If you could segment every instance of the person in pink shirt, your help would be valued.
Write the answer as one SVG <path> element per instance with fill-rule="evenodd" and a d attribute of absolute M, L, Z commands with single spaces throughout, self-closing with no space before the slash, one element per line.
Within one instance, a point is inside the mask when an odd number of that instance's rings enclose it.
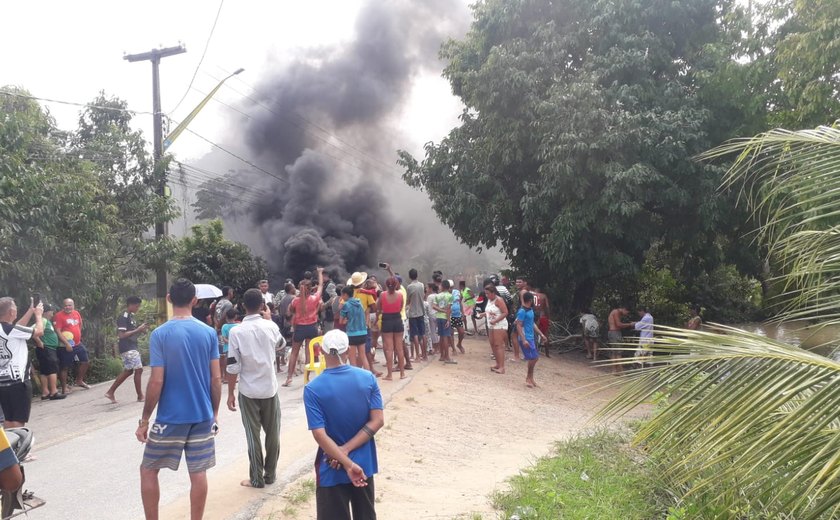
<path fill-rule="evenodd" d="M 313 293 L 310 286 L 311 282 L 305 279 L 300 282 L 298 296 L 290 303 L 289 312 L 292 316 L 293 336 L 292 349 L 289 361 L 287 380 L 282 386 L 286 387 L 290 386 L 294 373 L 301 345 L 305 343 L 319 335 L 318 320 L 318 313 L 320 308 L 323 283 L 323 268 L 317 267 L 318 283 L 316 291 Z"/>

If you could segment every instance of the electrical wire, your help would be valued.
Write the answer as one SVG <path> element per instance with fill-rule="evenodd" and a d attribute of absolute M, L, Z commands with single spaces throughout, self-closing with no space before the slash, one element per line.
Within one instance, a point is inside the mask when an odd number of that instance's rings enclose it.
<path fill-rule="evenodd" d="M 176 105 L 169 113 L 174 113 L 180 106 L 187 96 L 191 88 L 205 57 L 211 41 L 224 4 L 224 0 L 220 0 L 219 6 L 212 26 L 199 61 L 194 71 L 188 86 L 183 95 Z"/>
<path fill-rule="evenodd" d="M 87 103 L 81 103 L 34 96 L 0 89 L 0 94 L 9 96 L 60 104 L 80 107 L 85 108 L 93 108 L 98 109 L 132 114 L 133 115 L 152 115 L 152 112 L 131 110 L 99 105 L 94 105 Z"/>

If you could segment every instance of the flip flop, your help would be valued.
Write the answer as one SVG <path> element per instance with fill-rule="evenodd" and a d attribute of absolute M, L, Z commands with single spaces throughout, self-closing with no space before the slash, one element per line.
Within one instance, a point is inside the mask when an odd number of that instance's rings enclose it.
<path fill-rule="evenodd" d="M 291 381 L 289 380 L 288 380 L 281 385 L 283 387 L 289 387 L 291 385 Z"/>
<path fill-rule="evenodd" d="M 453 360 L 447 360 L 443 363 L 448 364 L 458 364 L 458 362 Z"/>
<path fill-rule="evenodd" d="M 76 386 L 86 389 L 90 389 L 90 386 L 85 382 L 79 382 L 81 383 L 77 383 Z"/>
<path fill-rule="evenodd" d="M 58 393 L 48 396 L 49 401 L 50 400 L 61 400 L 66 398 L 68 396 L 65 394 L 61 394 Z"/>

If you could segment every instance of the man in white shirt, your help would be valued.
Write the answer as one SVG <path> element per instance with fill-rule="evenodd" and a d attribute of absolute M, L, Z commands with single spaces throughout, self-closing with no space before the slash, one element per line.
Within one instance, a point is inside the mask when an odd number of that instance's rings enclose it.
<path fill-rule="evenodd" d="M 31 387 L 27 341 L 35 335 L 39 336 L 43 335 L 43 304 L 32 305 L 15 325 L 18 311 L 14 299 L 4 296 L 0 301 L 0 370 L 0 405 L 5 416 L 5 428 L 23 427 L 29 419 L 31 406 Z M 32 328 L 27 326 L 34 316 L 36 325 Z"/>
<path fill-rule="evenodd" d="M 227 367 L 229 396 L 227 403 L 229 410 L 236 411 L 235 388 L 239 377 L 239 403 L 242 421 L 246 432 L 250 468 L 249 479 L 241 481 L 241 486 L 259 488 L 275 482 L 280 448 L 280 406 L 277 381 L 274 369 L 275 347 L 280 337 L 280 330 L 272 320 L 263 298 L 263 293 L 257 289 L 248 289 L 242 297 L 247 314 L 241 323 L 232 329 L 229 334 Z M 264 458 L 260 435 L 261 429 L 265 431 L 265 456 Z"/>
<path fill-rule="evenodd" d="M 641 320 L 633 323 L 634 329 L 639 332 L 639 346 L 635 353 L 635 358 L 647 358 L 653 354 L 648 348 L 654 343 L 654 319 L 645 306 L 640 306 L 636 309 Z"/>
<path fill-rule="evenodd" d="M 263 300 L 266 305 L 269 303 L 273 302 L 274 294 L 268 291 L 269 287 L 269 283 L 268 280 L 261 280 L 258 285 L 261 295 Z"/>

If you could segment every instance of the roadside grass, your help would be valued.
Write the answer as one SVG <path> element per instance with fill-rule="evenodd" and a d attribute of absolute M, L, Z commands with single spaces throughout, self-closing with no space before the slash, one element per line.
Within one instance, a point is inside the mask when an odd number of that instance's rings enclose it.
<path fill-rule="evenodd" d="M 666 517 L 668 513 L 654 495 L 657 485 L 643 454 L 629 444 L 630 433 L 610 430 L 600 430 L 593 433 L 557 443 L 552 454 L 539 460 L 532 466 L 509 480 L 510 490 L 503 492 L 496 492 L 491 497 L 494 508 L 502 512 L 505 519 L 517 514 L 521 520 L 538 519 L 599 519 L 646 520 Z"/>

